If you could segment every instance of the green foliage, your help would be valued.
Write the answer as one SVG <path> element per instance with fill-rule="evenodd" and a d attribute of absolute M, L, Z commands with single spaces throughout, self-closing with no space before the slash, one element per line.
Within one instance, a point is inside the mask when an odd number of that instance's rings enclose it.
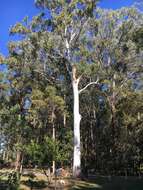
<path fill-rule="evenodd" d="M 71 145 L 70 143 L 71 135 L 67 134 L 65 138 L 64 137 L 65 141 L 64 144 L 62 140 L 62 142 L 56 141 L 58 140 L 53 140 L 53 139 L 47 136 L 46 136 L 41 144 L 37 143 L 32 140 L 31 143 L 26 146 L 26 150 L 28 156 L 29 155 L 31 160 L 34 164 L 38 164 L 40 166 L 45 165 L 50 167 L 53 160 L 59 163 L 64 162 L 66 163 L 68 161 L 71 150 Z M 69 140 L 69 144 L 68 142 Z"/>
<path fill-rule="evenodd" d="M 9 156 L 9 160 L 15 160 L 17 150 L 24 156 L 24 163 L 28 163 L 29 159 L 32 164 L 36 164 L 42 167 L 46 165 L 51 166 L 51 162 L 55 160 L 58 166 L 63 165 L 71 166 L 72 154 L 72 131 L 73 109 L 72 107 L 73 97 L 71 85 L 72 77 L 72 65 L 75 65 L 77 69 L 77 75 L 80 79 L 79 89 L 83 88 L 86 84 L 99 78 L 99 85 L 91 86 L 80 95 L 80 112 L 82 116 L 81 125 L 81 131 L 82 165 L 85 169 L 94 167 L 105 175 L 111 172 L 121 175 L 125 175 L 125 169 L 131 168 L 130 173 L 134 175 L 136 170 L 142 161 L 143 157 L 142 151 L 143 147 L 142 135 L 143 135 L 142 125 L 143 121 L 142 108 L 142 34 L 143 14 L 134 8 L 124 8 L 117 10 L 104 10 L 96 7 L 97 1 L 87 1 L 83 0 L 63 1 L 36 0 L 35 3 L 37 7 L 43 8 L 42 13 L 33 17 L 31 21 L 26 17 L 21 23 L 15 24 L 11 29 L 10 33 L 13 35 L 18 34 L 22 36 L 22 40 L 9 42 L 8 46 L 9 50 L 9 55 L 5 58 L 0 55 L 0 63 L 4 62 L 8 65 L 8 69 L 7 73 L 0 73 L 0 83 L 1 87 L 0 98 L 0 119 L 1 125 L 0 130 L 0 134 L 3 138 L 4 148 Z M 52 139 L 52 128 L 54 125 L 56 132 L 56 140 Z M 47 18 L 46 10 L 50 10 L 51 18 Z"/>
<path fill-rule="evenodd" d="M 19 189 L 20 181 L 19 174 L 18 173 L 14 171 L 15 172 L 10 173 L 8 176 L 8 186 L 7 190 L 18 190 Z"/>
<path fill-rule="evenodd" d="M 143 37 L 143 28 L 142 27 L 137 29 L 136 30 L 132 35 L 132 39 L 134 43 L 135 42 L 137 46 L 137 49 L 138 51 L 143 48 L 143 39 L 142 41 Z"/>
<path fill-rule="evenodd" d="M 15 27 L 14 25 L 10 30 L 10 34 L 17 34 L 15 33 L 24 35 L 30 32 L 27 28 L 22 25 L 22 23 L 17 23 L 16 25 L 15 23 Z"/>

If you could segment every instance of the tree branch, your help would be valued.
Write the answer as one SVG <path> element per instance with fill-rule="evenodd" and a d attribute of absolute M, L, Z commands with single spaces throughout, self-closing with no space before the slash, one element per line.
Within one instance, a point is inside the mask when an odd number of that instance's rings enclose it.
<path fill-rule="evenodd" d="M 45 73 L 39 70 L 32 70 L 37 73 L 43 77 L 45 78 L 45 80 L 49 81 L 47 82 L 54 84 L 51 82 L 54 82 L 47 78 L 47 77 Z M 55 78 L 51 77 L 52 80 L 57 80 Z"/>
<path fill-rule="evenodd" d="M 86 90 L 86 88 L 90 87 L 88 86 L 95 84 L 93 85 L 98 84 L 99 80 L 99 78 L 96 78 L 98 79 L 94 82 L 91 82 L 85 86 L 85 87 L 80 90 L 79 89 L 79 94 L 85 90 Z"/>

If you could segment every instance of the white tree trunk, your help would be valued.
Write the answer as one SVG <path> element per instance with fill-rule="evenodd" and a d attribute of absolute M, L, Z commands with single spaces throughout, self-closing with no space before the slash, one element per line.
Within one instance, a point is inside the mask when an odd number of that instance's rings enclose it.
<path fill-rule="evenodd" d="M 80 177 L 81 175 L 81 158 L 80 141 L 80 126 L 81 116 L 79 112 L 79 94 L 89 87 L 90 85 L 97 84 L 99 79 L 96 80 L 98 81 L 92 82 L 91 82 L 85 86 L 85 87 L 80 90 L 78 88 L 79 82 L 81 78 L 81 76 L 79 77 L 76 76 L 76 66 L 73 65 L 72 70 L 72 85 L 73 89 L 74 103 L 73 113 L 74 117 L 74 147 L 73 164 L 73 176 L 76 177 Z"/>
<path fill-rule="evenodd" d="M 53 108 L 52 115 L 52 134 L 53 132 L 52 136 L 54 142 L 56 138 L 55 130 L 54 119 L 54 110 Z M 55 160 L 53 160 L 52 163 L 52 171 L 54 177 L 55 174 Z"/>
<path fill-rule="evenodd" d="M 81 170 L 81 160 L 80 143 L 80 123 L 81 117 L 79 111 L 79 92 L 78 87 L 79 79 L 74 79 L 72 84 L 73 86 L 74 103 L 74 148 L 73 165 L 73 176 L 76 177 L 80 176 Z"/>

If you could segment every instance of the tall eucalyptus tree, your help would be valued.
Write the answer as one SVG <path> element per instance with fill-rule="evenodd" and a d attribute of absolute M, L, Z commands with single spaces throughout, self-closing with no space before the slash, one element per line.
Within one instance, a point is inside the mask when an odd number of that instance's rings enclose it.
<path fill-rule="evenodd" d="M 84 89 L 79 90 L 79 83 L 82 77 L 82 73 L 79 72 L 78 67 L 82 67 L 83 61 L 85 66 L 86 65 L 89 54 L 87 46 L 88 36 L 87 32 L 92 28 L 89 24 L 92 20 L 94 16 L 94 12 L 96 7 L 96 0 L 86 1 L 83 0 L 79 1 L 76 0 L 72 1 L 49 1 L 37 0 L 36 5 L 50 11 L 51 19 L 48 20 L 49 24 L 49 29 L 51 30 L 49 34 L 49 38 L 52 42 L 52 46 L 51 49 L 55 57 L 56 55 L 63 59 L 63 66 L 65 71 L 67 76 L 68 74 L 72 85 L 74 103 L 73 107 L 74 123 L 74 146 L 73 169 L 73 176 L 79 176 L 81 172 L 81 161 L 80 138 L 80 123 L 81 117 L 79 111 L 79 93 L 86 89 L 89 85 L 93 84 L 97 84 L 97 82 L 91 82 L 83 88 Z"/>

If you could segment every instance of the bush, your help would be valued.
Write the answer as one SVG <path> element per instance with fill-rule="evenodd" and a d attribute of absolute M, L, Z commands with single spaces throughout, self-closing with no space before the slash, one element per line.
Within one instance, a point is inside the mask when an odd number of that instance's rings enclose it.
<path fill-rule="evenodd" d="M 20 181 L 20 177 L 18 172 L 13 171 L 13 172 L 8 175 L 8 189 L 6 190 L 18 190 L 19 189 Z"/>

